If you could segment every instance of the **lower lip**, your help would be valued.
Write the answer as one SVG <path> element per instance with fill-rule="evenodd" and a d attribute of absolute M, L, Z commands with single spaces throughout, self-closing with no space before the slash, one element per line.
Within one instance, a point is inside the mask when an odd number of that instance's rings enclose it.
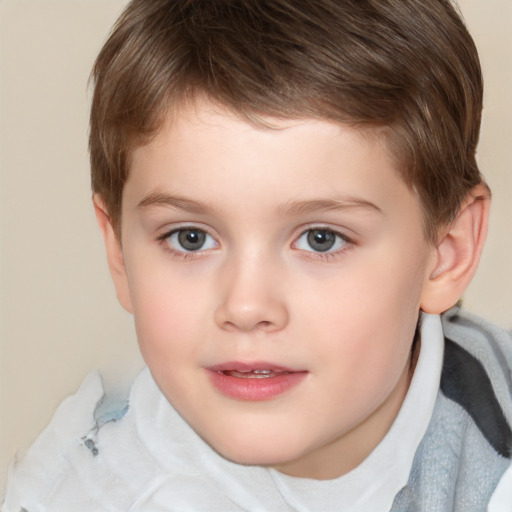
<path fill-rule="evenodd" d="M 231 398 L 248 401 L 258 401 L 269 400 L 287 392 L 299 384 L 306 376 L 308 372 L 293 372 L 266 378 L 242 378 L 229 376 L 217 371 L 208 370 L 209 376 L 213 386 L 223 394 Z"/>

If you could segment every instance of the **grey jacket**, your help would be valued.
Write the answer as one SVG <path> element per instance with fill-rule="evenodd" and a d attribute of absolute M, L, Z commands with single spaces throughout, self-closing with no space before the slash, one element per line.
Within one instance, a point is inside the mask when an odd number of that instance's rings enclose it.
<path fill-rule="evenodd" d="M 510 467 L 512 454 L 512 340 L 507 333 L 480 319 L 454 309 L 446 313 L 443 318 L 443 328 L 445 336 L 445 351 L 440 390 L 428 429 L 417 451 L 408 484 L 395 498 L 391 512 L 446 512 L 482 512 L 486 510 L 490 498 L 504 472 Z"/>

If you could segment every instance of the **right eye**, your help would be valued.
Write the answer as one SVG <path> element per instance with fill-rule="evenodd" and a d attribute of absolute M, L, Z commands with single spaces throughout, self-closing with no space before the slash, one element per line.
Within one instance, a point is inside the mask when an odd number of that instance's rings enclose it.
<path fill-rule="evenodd" d="M 174 230 L 163 238 L 171 249 L 178 252 L 193 252 L 215 248 L 219 246 L 213 237 L 203 230 L 198 228 L 188 227 Z"/>

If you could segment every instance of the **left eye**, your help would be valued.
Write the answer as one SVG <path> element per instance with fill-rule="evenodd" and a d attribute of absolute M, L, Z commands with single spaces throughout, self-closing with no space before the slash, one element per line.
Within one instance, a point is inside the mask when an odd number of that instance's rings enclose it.
<path fill-rule="evenodd" d="M 168 245 L 174 250 L 182 252 L 191 252 L 215 248 L 217 244 L 213 237 L 203 230 L 196 228 L 185 228 L 181 229 L 178 229 L 170 233 L 170 235 L 165 239 Z"/>
<path fill-rule="evenodd" d="M 331 252 L 341 249 L 348 243 L 347 239 L 340 234 L 330 229 L 318 228 L 310 229 L 306 231 L 300 236 L 295 244 L 295 247 L 301 250 L 320 253 Z"/>

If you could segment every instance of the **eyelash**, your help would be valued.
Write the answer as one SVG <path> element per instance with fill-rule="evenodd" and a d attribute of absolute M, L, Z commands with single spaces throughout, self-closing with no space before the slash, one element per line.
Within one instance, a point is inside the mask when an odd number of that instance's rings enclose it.
<path fill-rule="evenodd" d="M 353 240 L 344 234 L 329 227 L 325 226 L 311 226 L 302 231 L 292 244 L 292 248 L 301 251 L 306 254 L 308 258 L 325 261 L 329 261 L 337 257 L 341 254 L 352 248 L 355 244 Z M 214 239 L 205 229 L 195 226 L 191 226 L 185 225 L 168 231 L 157 237 L 157 240 L 164 249 L 174 257 L 185 260 L 200 257 L 208 253 L 209 248 L 205 249 L 191 250 L 176 250 L 166 241 L 172 236 L 178 233 L 189 230 L 201 232 Z M 325 252 L 320 251 L 300 249 L 295 246 L 301 238 L 315 231 L 329 233 L 335 236 L 339 244 L 339 240 L 345 243 L 341 248 L 331 251 L 329 247 Z"/>

